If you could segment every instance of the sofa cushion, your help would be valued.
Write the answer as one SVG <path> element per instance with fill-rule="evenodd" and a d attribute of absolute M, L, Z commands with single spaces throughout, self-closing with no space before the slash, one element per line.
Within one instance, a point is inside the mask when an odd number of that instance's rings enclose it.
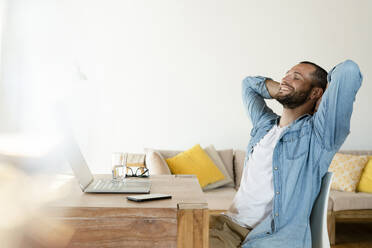
<path fill-rule="evenodd" d="M 328 202 L 328 206 L 327 210 L 330 211 L 334 210 L 333 209 L 333 204 L 334 206 L 333 201 L 333 200 L 330 196 L 329 194 Z M 330 193 L 330 195 L 332 191 L 331 189 Z"/>
<path fill-rule="evenodd" d="M 236 191 L 234 188 L 228 187 L 223 187 L 215 189 L 214 189 L 203 193 L 208 203 L 208 206 L 209 210 L 226 210 L 229 208 L 233 201 Z"/>
<path fill-rule="evenodd" d="M 228 149 L 224 150 L 219 150 L 217 151 L 223 162 L 226 168 L 226 169 L 230 176 L 230 178 L 234 179 L 236 177 L 234 177 L 233 164 L 233 150 L 231 149 Z M 234 187 L 235 185 L 235 184 L 234 180 L 231 183 L 226 185 L 226 186 L 230 187 Z"/>
<path fill-rule="evenodd" d="M 372 209 L 372 194 L 368 193 L 358 192 L 346 192 L 334 190 L 330 190 L 330 201 L 332 198 L 333 206 L 333 211 L 350 210 L 371 209 Z"/>
<path fill-rule="evenodd" d="M 362 155 L 363 156 L 356 155 L 336 153 L 329 167 L 329 171 L 333 172 L 333 176 L 332 180 L 331 189 L 336 190 L 351 192 L 355 192 L 357 186 L 361 175 L 364 168 L 368 160 L 368 156 Z"/>
<path fill-rule="evenodd" d="M 368 193 L 372 193 L 372 155 L 371 157 L 370 155 L 369 160 L 362 173 L 359 183 L 357 187 L 357 191 L 362 192 Z"/>
<path fill-rule="evenodd" d="M 166 162 L 160 153 L 154 150 L 150 149 L 145 149 L 146 155 L 146 161 L 145 159 L 146 166 L 149 170 L 150 175 L 171 175 L 171 173 L 168 166 Z"/>
<path fill-rule="evenodd" d="M 201 187 L 203 188 L 209 184 L 225 179 L 223 174 L 214 163 L 207 153 L 203 150 L 199 144 L 198 144 L 189 149 L 176 155 L 176 156 L 166 159 L 170 170 L 171 170 L 172 174 L 183 174 L 190 175 L 192 174 L 197 176 L 199 182 Z"/>
<path fill-rule="evenodd" d="M 233 150 L 231 149 L 228 149 L 224 150 L 217 150 L 218 153 L 225 166 L 226 169 L 230 177 L 230 178 L 234 179 L 234 178 L 233 165 Z M 182 152 L 181 150 L 157 150 L 163 157 L 165 159 L 176 156 L 178 154 Z M 233 179 L 233 182 L 230 183 L 225 186 L 229 187 L 234 187 L 235 185 L 235 183 Z"/>
<path fill-rule="evenodd" d="M 218 168 L 221 171 L 225 178 L 214 183 L 212 183 L 208 185 L 203 188 L 204 191 L 213 189 L 229 184 L 233 181 L 229 174 L 228 173 L 225 166 L 218 153 L 213 145 L 207 146 L 209 147 L 204 148 L 204 150 Z"/>
<path fill-rule="evenodd" d="M 236 184 L 235 188 L 238 189 L 240 186 L 241 179 L 243 171 L 245 158 L 246 152 L 242 150 L 236 150 L 234 156 L 234 164 L 235 180 L 235 184 Z"/>

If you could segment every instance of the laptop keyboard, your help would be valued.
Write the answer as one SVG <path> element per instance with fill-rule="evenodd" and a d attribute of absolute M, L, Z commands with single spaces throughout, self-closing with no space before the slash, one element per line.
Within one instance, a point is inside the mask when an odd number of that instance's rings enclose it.
<path fill-rule="evenodd" d="M 143 182 L 126 182 L 120 181 L 104 180 L 100 179 L 96 181 L 95 180 L 94 186 L 93 184 L 92 190 L 99 191 L 106 190 L 111 191 L 115 191 L 119 190 L 123 187 L 129 187 L 134 189 L 140 187 L 144 187 Z"/>
<path fill-rule="evenodd" d="M 115 182 L 114 182 L 111 180 L 97 180 L 94 186 L 93 187 L 94 190 L 117 190 L 121 188 L 124 184 L 125 183 L 121 181 Z"/>

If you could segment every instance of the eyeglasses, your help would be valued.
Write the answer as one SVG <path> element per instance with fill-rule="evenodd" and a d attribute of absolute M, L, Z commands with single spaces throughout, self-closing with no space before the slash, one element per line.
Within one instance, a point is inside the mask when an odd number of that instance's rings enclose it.
<path fill-rule="evenodd" d="M 132 167 L 127 167 L 127 172 L 126 177 L 149 177 L 149 172 L 148 168 L 140 167 L 139 167 L 135 170 L 135 174 L 134 171 L 133 172 L 134 168 L 132 170 Z"/>

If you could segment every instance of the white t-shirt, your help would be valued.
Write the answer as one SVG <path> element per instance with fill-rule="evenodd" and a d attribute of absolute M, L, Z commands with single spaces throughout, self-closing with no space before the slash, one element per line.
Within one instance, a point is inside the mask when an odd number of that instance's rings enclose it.
<path fill-rule="evenodd" d="M 254 228 L 257 225 L 271 213 L 272 209 L 272 203 L 274 195 L 273 183 L 272 162 L 273 151 L 281 134 L 286 127 L 281 128 L 275 124 L 273 127 L 256 145 L 248 160 L 246 165 L 243 170 L 240 187 L 234 198 L 233 202 L 226 214 L 228 216 L 241 226 Z"/>

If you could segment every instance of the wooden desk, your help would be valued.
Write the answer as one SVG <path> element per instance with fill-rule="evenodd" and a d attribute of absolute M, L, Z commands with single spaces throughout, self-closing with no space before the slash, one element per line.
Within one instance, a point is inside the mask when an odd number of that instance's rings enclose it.
<path fill-rule="evenodd" d="M 139 203 L 126 200 L 127 194 L 92 194 L 82 193 L 75 179 L 69 179 L 61 189 L 66 196 L 48 206 L 53 218 L 57 218 L 74 228 L 75 232 L 70 243 L 69 247 L 185 247 L 208 247 L 209 218 L 207 203 L 205 199 L 195 176 L 158 175 L 143 180 L 152 181 L 151 193 L 164 193 L 172 195 L 172 199 L 145 202 Z M 104 178 L 109 175 L 97 175 L 96 178 L 102 177 Z"/>

